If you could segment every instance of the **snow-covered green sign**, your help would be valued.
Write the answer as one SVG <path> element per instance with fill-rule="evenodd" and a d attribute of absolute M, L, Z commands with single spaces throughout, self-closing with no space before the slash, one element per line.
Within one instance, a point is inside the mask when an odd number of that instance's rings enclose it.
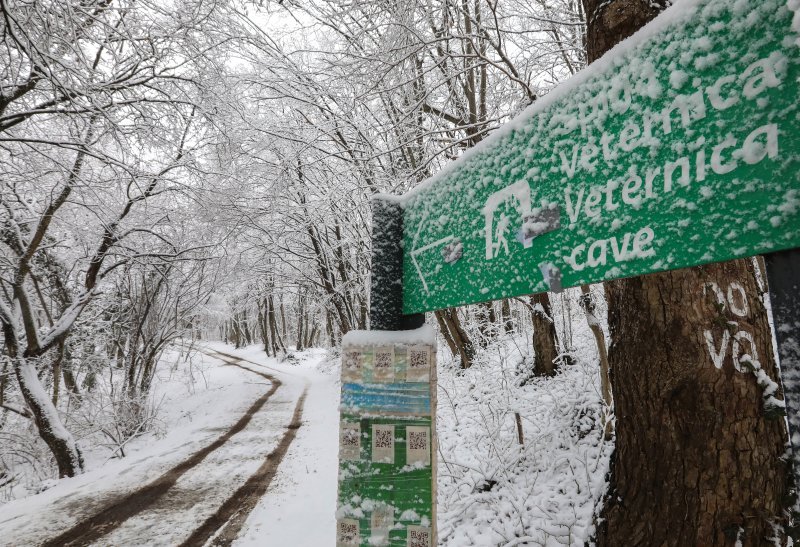
<path fill-rule="evenodd" d="M 703 264 L 800 246 L 800 45 L 800 15 L 793 13 L 785 0 L 679 0 L 648 26 L 549 94 L 437 176 L 402 198 L 404 227 L 404 314 Z"/>

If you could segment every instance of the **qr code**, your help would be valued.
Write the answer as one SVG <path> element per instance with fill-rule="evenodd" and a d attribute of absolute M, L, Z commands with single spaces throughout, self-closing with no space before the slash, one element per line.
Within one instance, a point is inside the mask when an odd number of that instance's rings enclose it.
<path fill-rule="evenodd" d="M 339 523 L 339 536 L 338 540 L 340 543 L 351 544 L 359 542 L 359 530 L 357 522 L 341 521 Z"/>
<path fill-rule="evenodd" d="M 360 430 L 353 428 L 347 428 L 343 430 L 341 444 L 345 447 L 359 447 L 359 442 Z"/>
<path fill-rule="evenodd" d="M 375 429 L 374 433 L 375 437 L 374 446 L 379 449 L 388 449 L 392 448 L 393 444 L 393 431 L 390 429 Z"/>
<path fill-rule="evenodd" d="M 408 441 L 409 449 L 414 450 L 427 450 L 428 444 L 428 436 L 426 432 L 418 432 L 408 431 Z"/>
<path fill-rule="evenodd" d="M 356 351 L 347 351 L 344 355 L 344 367 L 348 370 L 356 371 L 360 369 L 361 361 L 361 354 Z"/>
<path fill-rule="evenodd" d="M 393 357 L 391 351 L 376 351 L 374 358 L 374 367 L 377 369 L 390 369 L 393 364 Z"/>
<path fill-rule="evenodd" d="M 412 369 L 419 369 L 428 368 L 429 365 L 428 360 L 428 353 L 426 350 L 412 349 L 409 352 L 409 367 Z"/>
<path fill-rule="evenodd" d="M 408 535 L 408 540 L 407 547 L 430 547 L 430 530 L 410 529 Z"/>

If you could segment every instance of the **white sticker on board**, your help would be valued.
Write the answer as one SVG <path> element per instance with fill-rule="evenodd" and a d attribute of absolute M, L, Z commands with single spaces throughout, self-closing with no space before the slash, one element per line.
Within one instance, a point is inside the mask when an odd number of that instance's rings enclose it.
<path fill-rule="evenodd" d="M 395 460 L 394 456 L 395 448 L 395 425 L 372 424 L 372 461 L 378 463 L 388 463 L 393 464 Z"/>
<path fill-rule="evenodd" d="M 421 426 L 408 426 L 406 429 L 406 465 L 420 464 L 426 466 L 430 465 L 430 428 Z"/>
<path fill-rule="evenodd" d="M 353 350 L 345 350 L 342 356 L 342 380 L 345 382 L 358 382 L 362 381 L 363 375 L 362 369 L 363 365 L 363 354 L 361 351 Z"/>
<path fill-rule="evenodd" d="M 380 538 L 384 538 L 388 542 L 389 531 L 394 527 L 394 508 L 384 504 L 380 504 L 371 512 L 371 529 L 372 537 L 370 541 L 377 544 L 381 542 Z"/>
<path fill-rule="evenodd" d="M 408 349 L 408 356 L 406 376 L 407 381 L 412 382 L 430 382 L 430 349 L 425 346 L 415 346 Z"/>
<path fill-rule="evenodd" d="M 337 547 L 359 547 L 361 542 L 360 541 L 359 522 L 357 520 L 349 519 L 343 519 L 338 521 L 337 522 Z"/>
<path fill-rule="evenodd" d="M 373 370 L 373 381 L 378 382 L 392 382 L 394 379 L 394 348 L 390 346 L 388 347 L 378 347 L 374 349 Z"/>
<path fill-rule="evenodd" d="M 430 528 L 415 526 L 407 526 L 407 547 L 431 547 L 431 537 L 432 533 Z"/>
<path fill-rule="evenodd" d="M 360 423 L 352 423 L 342 422 L 340 428 L 340 460 L 360 460 L 361 438 L 361 434 Z"/>

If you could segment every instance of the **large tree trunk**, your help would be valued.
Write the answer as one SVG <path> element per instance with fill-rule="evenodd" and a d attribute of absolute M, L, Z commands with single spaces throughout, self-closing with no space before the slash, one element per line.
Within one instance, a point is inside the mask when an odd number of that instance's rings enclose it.
<path fill-rule="evenodd" d="M 13 358 L 15 371 L 22 394 L 32 414 L 40 436 L 51 451 L 56 461 L 60 477 L 72 477 L 82 472 L 84 463 L 81 453 L 73 437 L 64 427 L 56 409 L 40 382 L 34 365 L 22 357 Z"/>
<path fill-rule="evenodd" d="M 467 332 L 463 328 L 459 319 L 457 309 L 453 308 L 448 308 L 435 312 L 438 321 L 443 335 L 452 349 L 455 348 L 455 352 L 459 355 L 462 369 L 470 368 L 475 354 L 475 347 Z"/>
<path fill-rule="evenodd" d="M 557 336 L 550 299 L 548 293 L 541 293 L 530 296 L 531 316 L 533 327 L 533 341 L 534 357 L 533 372 L 535 376 L 554 376 L 557 370 L 556 360 L 559 354 Z"/>
<path fill-rule="evenodd" d="M 785 423 L 770 410 L 777 401 L 769 398 L 778 376 L 772 350 L 770 329 L 751 261 L 737 261 L 622 280 L 606 284 L 611 340 L 609 359 L 617 422 L 610 489 L 601 514 L 597 540 L 598 546 L 657 545 L 762 545 L 777 534 L 779 543 L 785 540 L 775 527 L 785 524 L 782 499 L 787 487 L 787 464 L 782 460 L 786 439 Z M 583 0 L 587 16 L 587 51 L 589 63 L 654 17 L 666 0 Z"/>
<path fill-rule="evenodd" d="M 597 545 L 735 545 L 738 536 L 744 546 L 759 545 L 774 534 L 773 524 L 784 524 L 783 499 L 787 489 L 787 465 L 782 459 L 787 435 L 782 417 L 773 415 L 774 401 L 769 398 L 777 377 L 768 319 L 758 291 L 752 263 L 743 260 L 607 283 L 612 341 L 609 355 L 617 420 L 612 479 Z M 767 375 L 759 383 L 759 369 Z"/>

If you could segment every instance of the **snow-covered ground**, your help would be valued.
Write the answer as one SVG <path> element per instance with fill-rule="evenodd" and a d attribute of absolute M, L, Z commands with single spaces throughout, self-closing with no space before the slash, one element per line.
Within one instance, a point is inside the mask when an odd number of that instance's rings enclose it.
<path fill-rule="evenodd" d="M 176 371 L 162 366 L 158 372 L 159 380 L 153 383 L 159 389 L 154 398 L 160 401 L 160 417 L 168 434 L 160 439 L 150 434 L 131 441 L 127 447 L 128 457 L 110 461 L 98 468 L 100 462 L 88 455 L 87 466 L 91 471 L 77 477 L 60 480 L 51 488 L 39 494 L 3 505 L 0 521 L 0 545 L 34 544 L 67 528 L 104 505 L 111 497 L 128 493 L 155 479 L 194 452 L 213 441 L 220 434 L 220 430 L 232 424 L 264 390 L 263 380 L 239 368 L 222 366 L 222 362 L 198 356 L 189 363 L 179 363 Z M 193 384 L 189 379 L 190 373 L 198 380 Z"/>
<path fill-rule="evenodd" d="M 581 309 L 571 304 L 577 299 L 576 288 L 552 298 L 554 316 L 570 318 L 557 326 L 558 336 L 573 359 L 572 365 L 562 365 L 554 377 L 531 377 L 532 343 L 529 326 L 522 329 L 523 334 L 499 335 L 484 347 L 478 347 L 472 368 L 462 371 L 443 343 L 439 345 L 437 430 L 439 439 L 438 512 L 439 546 L 453 547 L 580 546 L 591 543 L 595 517 L 607 488 L 609 459 L 613 449 L 613 440 L 605 441 L 603 432 L 605 413 L 601 395 L 598 348 Z M 518 440 L 517 413 L 522 427 L 523 445 Z M 605 313 L 601 299 L 597 312 Z"/>
<path fill-rule="evenodd" d="M 524 385 L 519 385 L 525 376 L 519 372 L 531 363 L 524 363 L 525 341 L 518 337 L 493 344 L 481 353 L 471 369 L 462 371 L 444 363 L 439 373 L 438 431 L 439 437 L 438 517 L 440 545 L 450 547 L 480 546 L 488 547 L 584 545 L 594 534 L 594 515 L 606 487 L 606 475 L 613 444 L 603 439 L 603 410 L 599 388 L 599 371 L 596 364 L 578 354 L 576 363 L 562 368 L 554 378 L 532 378 Z M 522 428 L 523 438 L 520 445 L 517 414 Z"/>
<path fill-rule="evenodd" d="M 199 465 L 181 477 L 167 495 L 144 512 L 130 519 L 97 543 L 107 545 L 174 545 L 182 541 L 255 471 L 286 430 L 299 395 L 308 384 L 309 392 L 302 426 L 284 463 L 292 463 L 289 473 L 281 467 L 265 499 L 242 530 L 242 544 L 264 545 L 264 536 L 304 527 L 308 538 L 307 515 L 301 500 L 308 500 L 317 508 L 320 542 L 308 544 L 325 545 L 324 532 L 332 539 L 336 484 L 336 374 L 318 369 L 325 352 L 313 350 L 296 354 L 297 361 L 279 363 L 254 347 L 239 354 L 252 362 L 241 364 L 273 374 L 283 384 L 243 430 L 207 457 Z M 64 479 L 40 494 L 5 504 L 0 515 L 0 546 L 35 545 L 58 534 L 118 498 L 150 482 L 223 434 L 271 386 L 262 377 L 206 356 L 196 356 L 190 365 L 183 361 L 161 368 L 157 394 L 165 436 L 145 435 L 126 446 L 127 458 L 110 461 L 76 478 Z M 271 508 L 277 503 L 285 507 L 277 524 Z M 235 353 L 223 344 L 209 344 L 209 348 Z M 277 501 L 270 499 L 272 492 L 279 492 Z M 196 382 L 188 381 L 190 372 Z"/>
<path fill-rule="evenodd" d="M 456 367 L 445 345 L 440 345 L 437 427 L 439 439 L 439 545 L 453 546 L 582 545 L 591 538 L 595 511 L 605 490 L 611 443 L 602 439 L 602 415 L 597 364 L 587 333 L 576 333 L 573 350 L 577 364 L 564 367 L 555 378 L 534 378 L 520 385 L 530 348 L 524 336 L 501 338 L 479 352 L 473 367 L 465 372 Z M 167 495 L 95 543 L 99 545 L 179 545 L 258 468 L 286 431 L 300 394 L 308 389 L 301 425 L 265 494 L 246 519 L 234 544 L 240 546 L 334 547 L 339 404 L 339 361 L 323 350 L 307 350 L 283 362 L 267 357 L 258 345 L 238 350 L 220 343 L 208 343 L 204 348 L 237 356 L 241 365 L 275 376 L 283 384 L 243 430 L 178 479 Z M 92 470 L 81 476 L 59 481 L 43 493 L 3 505 L 0 511 L 0 546 L 35 545 L 51 538 L 120 497 L 152 481 L 222 435 L 271 386 L 264 378 L 200 353 L 188 362 L 176 352 L 168 356 L 159 373 L 155 398 L 159 403 L 162 435 L 147 434 L 126 445 L 127 457 L 104 462 L 90 454 Z M 519 414 L 525 439 L 520 446 L 515 414 Z"/>
<path fill-rule="evenodd" d="M 338 463 L 339 399 L 339 363 L 324 363 L 325 351 L 313 350 L 306 353 L 312 357 L 298 365 L 298 372 L 310 380 L 309 389 L 304 412 L 303 424 L 283 461 L 269 490 L 248 518 L 238 539 L 233 545 L 258 547 L 271 546 L 283 546 L 334 547 L 335 519 Z M 229 352 L 258 363 L 264 354 L 256 346 L 245 350 Z"/>

